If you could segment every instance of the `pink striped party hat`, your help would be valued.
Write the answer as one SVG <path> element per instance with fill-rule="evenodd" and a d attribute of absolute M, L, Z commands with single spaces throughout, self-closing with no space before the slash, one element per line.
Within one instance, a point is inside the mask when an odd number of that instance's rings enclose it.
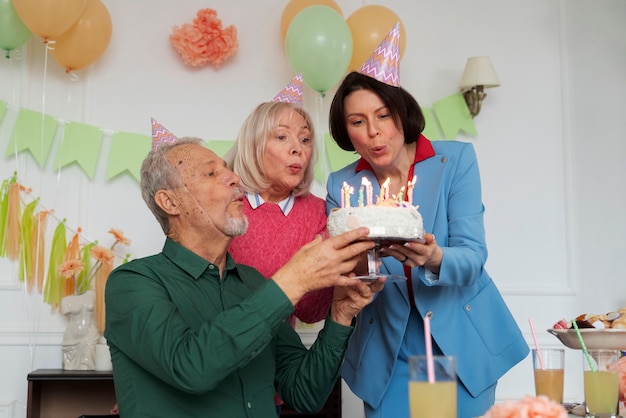
<path fill-rule="evenodd" d="M 372 55 L 367 59 L 358 72 L 373 78 L 386 84 L 397 87 L 401 86 L 399 84 L 400 38 L 400 24 L 398 21 L 374 51 Z"/>
<path fill-rule="evenodd" d="M 285 102 L 297 104 L 302 106 L 303 100 L 303 76 L 301 72 L 292 79 L 288 85 L 283 88 L 272 100 L 273 101 Z"/>
<path fill-rule="evenodd" d="M 169 143 L 174 143 L 178 138 L 169 131 L 153 118 L 151 118 L 152 128 L 152 149 L 156 150 L 162 145 Z"/>

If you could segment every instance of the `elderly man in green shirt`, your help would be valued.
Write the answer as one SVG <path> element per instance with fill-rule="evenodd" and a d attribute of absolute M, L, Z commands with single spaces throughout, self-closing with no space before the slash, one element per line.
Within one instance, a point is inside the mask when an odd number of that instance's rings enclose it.
<path fill-rule="evenodd" d="M 369 231 L 364 228 L 324 240 L 320 236 L 304 247 L 268 281 L 252 267 L 236 264 L 226 251 L 231 238 L 246 232 L 247 220 L 243 214 L 243 196 L 237 175 L 226 168 L 224 161 L 195 138 L 183 138 L 152 150 L 143 162 L 141 173 L 142 196 L 160 224 L 167 238 L 161 253 L 124 264 L 112 272 L 106 285 L 106 338 L 110 347 L 117 400 L 121 417 L 214 418 L 276 418 L 273 395 L 277 390 L 285 401 L 301 412 L 310 413 L 322 408 L 337 379 L 355 315 L 370 302 L 383 285 L 384 279 L 368 284 L 349 278 L 363 252 L 374 245 L 365 239 Z M 323 328 L 308 351 L 287 320 L 299 299 L 308 291 L 335 286 L 334 300 Z M 267 248 L 267 256 L 272 257 L 272 248 Z"/>

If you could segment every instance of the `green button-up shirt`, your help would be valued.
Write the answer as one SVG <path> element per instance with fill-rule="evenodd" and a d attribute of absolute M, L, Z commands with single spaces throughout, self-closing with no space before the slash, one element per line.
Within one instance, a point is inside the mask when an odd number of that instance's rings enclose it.
<path fill-rule="evenodd" d="M 314 412 L 322 408 L 336 381 L 352 327 L 344 327 L 328 319 L 313 346 L 308 351 L 286 319 L 295 308 L 278 286 L 249 266 L 238 265 L 228 256 L 224 275 L 220 280 L 218 267 L 168 238 L 161 253 L 124 264 L 112 272 L 106 286 L 106 337 L 111 353 L 116 394 L 121 417 L 214 418 L 236 418 L 241 417 L 276 418 L 273 396 L 277 388 L 284 400 L 301 412 Z"/>

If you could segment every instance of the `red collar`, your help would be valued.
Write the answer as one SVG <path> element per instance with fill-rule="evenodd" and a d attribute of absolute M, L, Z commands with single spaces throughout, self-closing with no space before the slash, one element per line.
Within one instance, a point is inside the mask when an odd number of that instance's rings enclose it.
<path fill-rule="evenodd" d="M 421 134 L 416 142 L 416 148 L 413 165 L 422 161 L 428 158 L 435 156 L 435 153 L 431 143 L 426 137 Z M 366 170 L 373 171 L 371 165 L 364 158 L 360 158 L 355 168 L 355 172 Z"/>

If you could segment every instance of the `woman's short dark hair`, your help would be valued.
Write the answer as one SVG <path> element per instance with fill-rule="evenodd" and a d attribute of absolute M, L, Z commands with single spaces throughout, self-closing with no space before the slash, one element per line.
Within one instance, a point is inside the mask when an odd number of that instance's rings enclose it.
<path fill-rule="evenodd" d="M 347 151 L 356 151 L 348 135 L 344 110 L 344 100 L 351 93 L 358 90 L 369 90 L 378 95 L 388 108 L 396 124 L 404 132 L 404 142 L 407 144 L 415 142 L 424 129 L 425 119 L 419 105 L 414 97 L 403 88 L 388 85 L 368 76 L 355 72 L 351 72 L 344 79 L 338 88 L 331 103 L 329 115 L 329 126 L 331 135 L 339 147 Z"/>

